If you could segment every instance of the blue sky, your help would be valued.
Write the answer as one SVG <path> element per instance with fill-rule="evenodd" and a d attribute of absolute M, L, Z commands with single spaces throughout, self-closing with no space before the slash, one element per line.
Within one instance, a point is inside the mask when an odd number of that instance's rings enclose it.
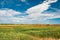
<path fill-rule="evenodd" d="M 45 3 L 43 2 L 47 0 L 0 0 L 0 23 L 4 23 L 3 24 L 7 23 L 12 24 L 10 23 L 23 24 L 60 24 L 60 0 L 57 0 L 57 2 L 47 4 L 49 3 L 45 2 Z M 41 4 L 42 4 L 42 5 L 41 6 Z M 45 6 L 45 7 L 44 8 L 44 6 Z M 34 9 L 34 7 L 35 7 L 35 8 Z M 39 8 L 38 9 L 38 7 L 39 7 Z M 42 8 L 43 8 L 43 9 L 42 10 Z M 40 10 L 40 11 L 39 12 L 39 10 Z"/>

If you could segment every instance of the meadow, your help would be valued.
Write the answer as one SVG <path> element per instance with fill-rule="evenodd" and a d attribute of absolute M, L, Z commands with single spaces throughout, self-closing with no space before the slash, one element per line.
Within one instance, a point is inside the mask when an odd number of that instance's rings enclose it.
<path fill-rule="evenodd" d="M 58 24 L 53 25 L 47 24 L 7 24 L 3 25 L 5 24 L 0 24 L 0 40 L 60 40 L 60 25 Z"/>

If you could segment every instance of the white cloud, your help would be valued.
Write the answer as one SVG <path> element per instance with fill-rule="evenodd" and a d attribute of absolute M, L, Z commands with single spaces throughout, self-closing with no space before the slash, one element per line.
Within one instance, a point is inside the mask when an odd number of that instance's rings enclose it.
<path fill-rule="evenodd" d="M 49 9 L 51 3 L 49 2 L 55 3 L 53 2 L 57 2 L 57 0 L 47 0 L 46 2 L 46 0 L 41 4 L 37 5 L 28 9 L 27 9 L 26 13 L 30 14 L 35 13 L 41 13 Z"/>
<path fill-rule="evenodd" d="M 34 23 L 35 25 L 36 23 L 44 23 L 48 21 L 48 19 L 60 18 L 60 15 L 51 14 L 47 12 L 47 13 L 40 13 L 40 14 L 35 13 L 35 14 L 30 14 L 31 15 L 24 16 L 20 18 L 19 17 L 16 17 L 14 15 L 21 14 L 21 12 L 18 12 L 10 9 L 8 9 L 8 11 L 5 10 L 0 10 L 0 23 L 21 23 L 24 24 L 25 23 L 25 24 Z M 10 14 L 10 12 L 13 12 L 11 13 L 11 16 L 9 14 Z M 7 13 L 8 15 L 5 14 Z M 3 15 L 1 16 L 1 15 Z M 10 11 L 9 10 L 10 10 Z M 8 11 L 9 11 L 9 12 Z M 2 13 L 1 13 L 2 12 Z M 5 15 L 5 16 L 4 16 Z M 45 21 L 45 22 L 44 22 Z"/>
<path fill-rule="evenodd" d="M 13 16 L 17 14 L 21 14 L 21 12 L 18 12 L 11 9 L 1 9 L 0 12 L 0 16 Z"/>
<path fill-rule="evenodd" d="M 47 0 L 44 2 L 53 3 L 54 3 L 58 1 L 59 0 Z"/>
<path fill-rule="evenodd" d="M 50 17 L 53 17 L 55 15 L 53 14 L 43 14 L 41 13 L 49 9 L 50 5 L 50 2 L 45 1 L 47 2 L 44 1 L 43 3 L 38 5 L 31 8 L 27 9 L 26 13 L 28 13 L 30 15 L 28 16 L 34 19 L 40 18 L 44 19 L 44 20 Z M 46 18 L 41 18 L 43 17 L 44 17 Z"/>
<path fill-rule="evenodd" d="M 27 5 L 31 5 L 26 1 L 28 0 L 20 0 L 20 1 L 25 3 Z"/>
<path fill-rule="evenodd" d="M 43 3 L 41 4 L 40 4 L 31 8 L 27 9 L 26 13 L 30 14 L 35 13 L 40 13 L 48 9 L 50 6 L 48 3 Z"/>
<path fill-rule="evenodd" d="M 12 9 L 1 9 L 0 12 L 0 23 L 21 23 L 25 24 L 24 23 L 26 24 L 29 23 L 27 24 L 32 23 L 46 23 L 47 22 L 48 24 L 49 20 L 48 22 L 49 19 L 60 18 L 60 15 L 56 14 L 58 15 L 54 14 L 51 13 L 53 12 L 47 12 L 45 13 L 44 11 L 48 10 L 48 9 L 50 6 L 51 5 L 46 2 L 42 2 L 44 3 L 38 5 L 31 8 L 27 9 L 26 13 L 30 14 L 29 15 L 20 17 L 16 17 L 13 15 L 22 14 L 21 12 L 15 11 Z M 44 12 L 44 13 L 43 14 L 43 12 Z"/>
<path fill-rule="evenodd" d="M 21 2 L 26 2 L 26 0 L 21 0 Z"/>
<path fill-rule="evenodd" d="M 51 19 L 60 18 L 60 15 L 55 15 L 55 16 L 48 18 Z"/>

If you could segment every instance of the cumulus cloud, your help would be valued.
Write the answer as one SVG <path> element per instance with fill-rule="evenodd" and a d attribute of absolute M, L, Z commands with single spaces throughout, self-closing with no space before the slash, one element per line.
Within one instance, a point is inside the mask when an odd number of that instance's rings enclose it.
<path fill-rule="evenodd" d="M 54 3 L 54 2 L 58 1 L 56 0 L 54 1 L 45 1 L 41 4 L 39 4 L 31 8 L 27 9 L 26 13 L 28 13 L 31 18 L 36 18 L 34 19 L 39 18 L 45 17 L 44 20 L 50 18 L 50 17 L 54 17 L 56 15 L 54 14 L 41 14 L 45 11 L 48 10 L 51 5 L 50 6 L 51 3 L 50 2 Z"/>
<path fill-rule="evenodd" d="M 47 3 L 43 3 L 41 4 L 40 4 L 31 8 L 27 9 L 26 13 L 30 14 L 35 13 L 41 13 L 49 8 L 51 6 Z"/>
<path fill-rule="evenodd" d="M 0 16 L 13 16 L 17 14 L 21 14 L 21 12 L 18 12 L 11 9 L 1 9 L 0 12 Z"/>
<path fill-rule="evenodd" d="M 56 0 L 47 0 L 46 2 L 46 0 L 41 4 L 39 4 L 31 8 L 27 9 L 26 13 L 30 14 L 35 13 L 41 13 L 47 10 L 48 10 L 51 5 L 50 6 L 51 2 L 53 3 L 58 1 Z"/>
<path fill-rule="evenodd" d="M 53 12 L 47 12 L 45 13 L 44 11 L 48 10 L 49 6 L 50 8 L 50 4 L 47 2 L 43 2 L 43 3 L 38 5 L 31 8 L 27 9 L 26 13 L 29 15 L 25 16 L 19 17 L 14 16 L 18 14 L 19 15 L 23 13 L 16 11 L 12 9 L 0 9 L 0 23 L 18 23 L 27 24 L 32 23 L 30 24 L 35 23 L 37 24 L 38 23 L 43 23 L 47 22 L 48 24 L 49 20 L 48 22 L 49 19 L 60 18 L 60 15 L 56 14 L 58 15 L 54 14 L 51 13 Z M 26 0 L 24 0 L 24 1 L 25 1 Z"/>
<path fill-rule="evenodd" d="M 0 23 L 22 23 L 23 24 L 25 23 L 25 24 L 29 24 L 29 23 L 45 23 L 48 19 L 53 19 L 53 18 L 60 18 L 60 15 L 59 16 L 54 14 L 50 14 L 50 12 L 49 13 L 43 13 L 43 14 L 41 13 L 41 14 L 30 14 L 31 15 L 23 16 L 20 18 L 20 17 L 15 17 L 14 15 L 21 14 L 21 12 L 18 12 L 11 9 L 8 9 L 8 11 L 5 10 L 0 10 Z M 10 12 L 13 12 L 10 14 Z M 8 14 L 7 16 L 6 14 Z M 8 11 L 10 11 L 8 12 Z M 10 14 L 10 15 L 9 14 Z M 45 21 L 45 22 L 44 21 Z"/>

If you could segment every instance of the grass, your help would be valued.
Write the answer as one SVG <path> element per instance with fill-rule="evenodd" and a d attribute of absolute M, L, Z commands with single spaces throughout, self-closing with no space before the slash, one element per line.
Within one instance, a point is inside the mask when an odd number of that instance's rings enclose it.
<path fill-rule="evenodd" d="M 60 39 L 60 25 L 55 26 L 57 25 L 37 25 L 39 26 L 35 25 L 16 25 L 18 26 L 12 25 L 14 26 L 10 25 L 9 26 L 7 25 L 2 26 L 4 25 L 0 25 L 0 40 L 40 40 L 40 38 L 53 38 L 58 39 L 56 40 Z M 44 39 L 42 39 L 42 40 L 43 40 Z M 52 40 L 53 40 L 54 39 L 52 39 Z"/>

